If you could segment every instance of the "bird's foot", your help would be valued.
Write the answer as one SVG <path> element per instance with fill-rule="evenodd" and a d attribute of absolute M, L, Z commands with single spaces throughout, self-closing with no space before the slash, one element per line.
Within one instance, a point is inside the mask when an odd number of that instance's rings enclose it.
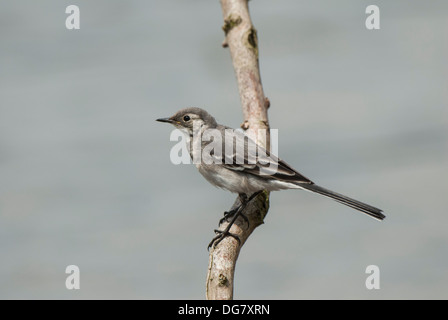
<path fill-rule="evenodd" d="M 249 220 L 246 215 L 242 213 L 246 207 L 248 203 L 252 200 L 262 192 L 262 190 L 256 192 L 249 197 L 244 194 L 239 194 L 241 205 L 234 209 L 228 212 L 224 212 L 224 217 L 220 221 L 220 226 L 224 221 L 228 222 L 227 227 L 223 230 L 213 230 L 217 234 L 208 245 L 209 250 L 212 246 L 214 247 L 222 241 L 225 237 L 230 236 L 237 240 L 240 246 L 241 240 L 237 235 L 230 233 L 230 229 L 240 215 L 244 219 L 247 224 L 249 229 Z M 230 222 L 226 219 L 232 218 Z"/>
<path fill-rule="evenodd" d="M 241 206 L 238 207 L 229 211 L 224 212 L 224 216 L 221 220 L 220 218 L 219 225 L 220 225 L 225 222 L 230 222 L 229 219 L 234 217 L 237 212 L 241 209 Z M 247 224 L 248 228 L 249 228 L 250 225 L 249 220 L 247 216 L 241 212 L 239 214 Z"/>
<path fill-rule="evenodd" d="M 209 244 L 207 249 L 209 250 L 213 245 L 213 248 L 215 248 L 225 237 L 230 236 L 237 240 L 239 245 L 241 244 L 241 242 L 240 238 L 236 235 L 229 232 L 228 228 L 224 229 L 223 231 L 215 229 L 214 232 L 218 235 L 214 237 Z"/>
<path fill-rule="evenodd" d="M 224 214 L 224 216 L 221 220 L 220 218 L 219 225 L 220 225 L 224 222 L 229 222 L 229 219 L 233 217 L 237 212 L 239 209 L 239 207 L 236 208 L 229 211 L 225 211 Z"/>

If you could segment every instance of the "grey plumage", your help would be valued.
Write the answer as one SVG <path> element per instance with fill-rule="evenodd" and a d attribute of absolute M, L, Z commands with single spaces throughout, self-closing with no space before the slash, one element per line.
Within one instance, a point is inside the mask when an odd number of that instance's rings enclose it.
<path fill-rule="evenodd" d="M 213 160 L 210 164 L 203 161 L 195 163 L 199 171 L 212 185 L 240 194 L 250 195 L 261 190 L 275 191 L 285 189 L 301 189 L 326 196 L 338 202 L 353 208 L 379 220 L 383 220 L 385 216 L 380 209 L 319 186 L 312 181 L 295 170 L 291 166 L 251 140 L 247 135 L 240 131 L 218 124 L 214 118 L 204 110 L 199 108 L 187 108 L 179 111 L 170 118 L 156 119 L 161 122 L 167 122 L 184 131 L 189 139 L 189 151 L 192 158 L 203 151 L 210 142 L 201 140 L 195 148 L 193 136 L 201 135 L 208 131 L 215 132 L 221 136 L 220 147 L 213 149 L 209 156 Z M 238 150 L 237 146 L 244 146 L 242 150 Z"/>

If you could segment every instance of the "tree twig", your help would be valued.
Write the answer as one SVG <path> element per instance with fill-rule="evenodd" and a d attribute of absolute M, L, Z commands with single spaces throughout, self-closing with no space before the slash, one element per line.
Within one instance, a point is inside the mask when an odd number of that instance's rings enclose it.
<path fill-rule="evenodd" d="M 267 110 L 271 104 L 264 95 L 260 76 L 258 58 L 259 54 L 257 32 L 251 21 L 248 6 L 248 0 L 221 0 L 224 22 L 223 30 L 225 34 L 225 39 L 222 47 L 229 47 L 238 85 L 244 119 L 241 127 L 259 144 L 269 150 L 270 144 Z M 227 237 L 216 246 L 210 249 L 209 264 L 206 285 L 206 298 L 210 300 L 233 300 L 234 277 L 235 267 L 241 248 L 254 229 L 262 224 L 269 208 L 269 193 L 265 191 L 252 201 L 243 212 L 249 220 L 249 227 L 243 219 L 239 218 L 229 231 L 240 238 L 241 243 L 231 237 Z M 220 225 L 220 230 L 224 230 L 227 225 L 227 221 Z M 238 196 L 232 208 L 236 207 L 240 204 Z"/>

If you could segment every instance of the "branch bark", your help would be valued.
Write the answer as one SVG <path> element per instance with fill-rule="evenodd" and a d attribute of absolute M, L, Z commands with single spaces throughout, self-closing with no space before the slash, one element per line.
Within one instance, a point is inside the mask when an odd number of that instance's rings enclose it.
<path fill-rule="evenodd" d="M 221 0 L 224 22 L 223 30 L 226 36 L 222 46 L 229 48 L 238 85 L 244 120 L 241 126 L 257 143 L 269 150 L 270 144 L 267 110 L 270 104 L 268 99 L 264 96 L 259 69 L 258 54 L 259 54 L 257 32 L 251 21 L 248 6 L 248 0 Z M 229 231 L 240 238 L 241 243 L 231 237 L 227 237 L 216 246 L 210 249 L 209 264 L 206 285 L 206 299 L 211 300 L 233 300 L 234 277 L 235 267 L 241 248 L 255 228 L 262 224 L 269 208 L 269 193 L 265 191 L 252 201 L 243 213 L 249 218 L 249 227 L 243 219 L 239 218 Z M 224 230 L 227 225 L 227 221 L 220 225 L 220 230 Z M 238 196 L 232 209 L 240 204 Z"/>

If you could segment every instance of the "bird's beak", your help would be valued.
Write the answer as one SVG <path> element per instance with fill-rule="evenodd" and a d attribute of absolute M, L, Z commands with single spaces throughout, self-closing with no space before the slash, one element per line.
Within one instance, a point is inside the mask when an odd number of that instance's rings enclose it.
<path fill-rule="evenodd" d="M 161 119 L 156 119 L 156 121 L 161 122 L 169 123 L 173 123 L 174 121 L 170 118 L 159 118 Z"/>

